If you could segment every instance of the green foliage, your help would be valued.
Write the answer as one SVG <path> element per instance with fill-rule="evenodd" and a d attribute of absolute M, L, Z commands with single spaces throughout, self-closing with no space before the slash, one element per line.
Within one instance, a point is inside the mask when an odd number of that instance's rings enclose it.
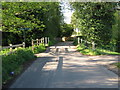
<path fill-rule="evenodd" d="M 112 27 L 112 31 L 113 35 L 112 36 L 112 40 L 114 40 L 116 45 L 116 51 L 120 53 L 120 14 L 119 16 L 120 12 L 120 11 L 116 11 L 115 15 L 114 13 L 115 17 L 115 23 Z"/>
<path fill-rule="evenodd" d="M 20 43 L 21 45 L 22 41 L 21 35 L 20 37 L 17 33 L 7 32 L 2 32 L 2 46 L 9 46 L 9 44 L 14 44 L 12 45 L 19 44 Z"/>
<path fill-rule="evenodd" d="M 46 50 L 45 46 L 42 44 L 38 45 L 37 47 L 37 45 L 33 46 L 35 47 L 33 52 L 36 54 L 36 53 L 40 53 Z"/>
<path fill-rule="evenodd" d="M 4 32 L 12 32 L 18 35 L 19 36 L 18 41 L 24 42 L 23 41 L 23 37 L 24 31 L 25 31 L 26 39 L 26 44 L 27 46 L 31 45 L 31 39 L 33 39 L 40 38 L 44 36 L 55 37 L 60 36 L 59 33 L 61 29 L 60 24 L 61 24 L 62 16 L 60 9 L 59 2 L 2 2 L 2 28 Z M 11 37 L 9 36 L 8 40 L 11 42 L 12 39 L 9 38 L 17 38 L 14 36 Z M 29 28 L 29 30 L 25 30 L 20 30 L 20 28 Z"/>
<path fill-rule="evenodd" d="M 48 4 L 47 2 L 45 6 L 47 10 L 50 10 L 48 11 L 44 14 L 44 22 L 46 26 L 45 30 L 44 31 L 44 35 L 50 37 L 51 39 L 56 37 L 60 37 L 61 35 L 60 31 L 61 33 L 61 25 L 63 22 L 62 23 L 63 17 L 63 16 L 61 12 L 61 9 L 58 2 L 49 2 Z"/>
<path fill-rule="evenodd" d="M 13 48 L 13 53 L 9 54 L 6 53 L 10 52 L 9 49 L 5 49 L 1 51 L 0 50 L 0 55 L 2 55 L 2 72 L 3 76 L 2 81 L 3 79 L 2 83 L 5 84 L 14 77 L 9 73 L 14 72 L 14 75 L 18 75 L 22 70 L 23 69 L 22 65 L 28 61 L 31 60 L 35 59 L 35 58 L 34 54 L 39 53 L 40 53 L 46 50 L 45 46 L 42 44 L 39 45 L 37 46 L 38 45 L 33 46 L 35 47 L 34 50 L 35 51 L 32 51 L 32 47 L 31 46 L 26 48 L 20 48 L 22 47 L 14 49 Z M 51 41 L 49 45 L 51 44 L 52 45 L 58 42 L 56 41 Z"/>
<path fill-rule="evenodd" d="M 76 37 L 73 41 L 73 45 L 76 45 L 74 46 L 78 45 L 78 41 Z"/>
<path fill-rule="evenodd" d="M 18 48 L 15 52 L 9 55 L 3 55 L 2 58 L 2 77 L 3 75 L 2 80 L 3 84 L 4 84 L 9 80 L 12 78 L 13 78 L 11 74 L 9 73 L 14 72 L 14 75 L 16 75 L 21 72 L 22 68 L 22 64 L 29 60 L 31 60 L 35 58 L 33 52 L 28 48 Z"/>
<path fill-rule="evenodd" d="M 112 26 L 114 22 L 114 16 L 115 10 L 112 8 L 115 8 L 116 3 L 112 2 L 88 2 L 84 3 L 78 2 L 75 2 L 71 3 L 71 4 L 75 10 L 75 12 L 73 14 L 72 19 L 72 23 L 75 28 L 79 28 L 79 29 L 81 33 L 81 34 L 86 38 L 84 39 L 90 42 L 94 41 L 99 46 L 103 44 L 104 45 L 106 45 L 110 42 L 112 34 Z"/>
<path fill-rule="evenodd" d="M 61 37 L 70 37 L 71 36 L 73 32 L 73 28 L 71 24 L 65 24 L 65 23 L 61 26 L 62 32 L 61 33 Z"/>
<path fill-rule="evenodd" d="M 10 52 L 10 49 L 4 49 L 0 51 L 0 55 L 4 55 Z"/>
<path fill-rule="evenodd" d="M 60 41 L 54 40 L 50 40 L 49 42 L 49 46 L 55 45 L 55 44 L 59 42 Z"/>
<path fill-rule="evenodd" d="M 120 53 L 114 52 L 109 50 L 98 48 L 97 48 L 94 50 L 90 48 L 89 48 L 82 44 L 83 45 L 78 45 L 77 48 L 77 50 L 81 52 L 82 54 L 87 55 L 120 55 Z"/>

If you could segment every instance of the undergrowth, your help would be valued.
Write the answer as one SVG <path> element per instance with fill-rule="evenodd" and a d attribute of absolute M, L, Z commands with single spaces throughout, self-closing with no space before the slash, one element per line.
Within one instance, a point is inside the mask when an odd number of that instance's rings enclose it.
<path fill-rule="evenodd" d="M 120 53 L 114 52 L 112 51 L 99 48 L 97 48 L 94 50 L 91 48 L 89 48 L 84 45 L 78 45 L 77 48 L 77 50 L 81 52 L 82 54 L 87 55 L 120 55 Z"/>

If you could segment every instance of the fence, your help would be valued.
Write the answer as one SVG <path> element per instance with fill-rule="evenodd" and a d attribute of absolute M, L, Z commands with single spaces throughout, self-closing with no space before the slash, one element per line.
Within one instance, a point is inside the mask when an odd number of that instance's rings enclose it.
<path fill-rule="evenodd" d="M 89 42 L 85 40 L 81 39 L 78 37 L 78 44 L 82 43 L 81 44 L 84 42 L 86 47 L 87 46 L 89 45 L 87 44 L 91 44 L 92 45 L 92 49 L 95 50 L 96 46 L 95 48 L 96 44 L 93 42 L 95 41 Z"/>
<path fill-rule="evenodd" d="M 43 37 L 40 39 L 33 40 L 32 38 L 32 50 L 34 50 L 36 44 L 38 46 L 40 44 L 44 44 L 42 45 L 48 46 L 49 41 L 49 37 Z M 0 47 L 0 50 L 6 49 L 10 49 L 10 52 L 6 53 L 7 54 L 11 54 L 13 52 L 13 48 L 21 47 L 21 45 L 24 49 L 25 47 L 25 42 L 21 43 L 23 44 L 17 44 L 15 45 L 9 44 L 9 46 Z"/>
<path fill-rule="evenodd" d="M 25 48 L 25 42 L 21 43 L 23 44 L 17 44 L 15 45 L 9 44 L 9 46 L 5 46 L 1 48 L 1 50 L 6 49 L 10 49 L 10 52 L 6 53 L 7 54 L 11 54 L 13 52 L 13 48 L 17 48 L 23 46 L 21 47 Z"/>
<path fill-rule="evenodd" d="M 43 37 L 40 39 L 33 40 L 32 38 L 32 50 L 33 52 L 36 44 L 38 46 L 40 44 L 44 44 L 42 45 L 48 46 L 49 41 L 49 37 Z"/>

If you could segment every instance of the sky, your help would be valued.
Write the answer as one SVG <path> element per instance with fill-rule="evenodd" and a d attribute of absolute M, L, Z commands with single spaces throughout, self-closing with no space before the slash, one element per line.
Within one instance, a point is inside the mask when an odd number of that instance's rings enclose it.
<path fill-rule="evenodd" d="M 70 24 L 71 20 L 72 13 L 75 11 L 71 10 L 69 9 L 71 9 L 69 4 L 68 0 L 63 0 L 60 5 L 62 6 L 62 10 L 64 17 L 64 19 L 65 23 Z M 116 1 L 120 1 L 120 0 L 114 0 Z M 109 1 L 110 0 L 108 0 L 108 1 Z"/>
<path fill-rule="evenodd" d="M 70 3 L 65 0 L 66 1 L 62 2 L 61 7 L 62 5 L 62 10 L 64 17 L 64 19 L 65 23 L 70 24 L 71 20 L 71 15 L 72 17 L 73 10 L 69 10 L 71 9 L 69 5 L 69 4 Z"/>

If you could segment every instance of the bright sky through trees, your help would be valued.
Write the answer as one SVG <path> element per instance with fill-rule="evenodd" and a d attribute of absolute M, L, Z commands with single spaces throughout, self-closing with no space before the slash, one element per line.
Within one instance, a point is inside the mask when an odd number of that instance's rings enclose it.
<path fill-rule="evenodd" d="M 62 10 L 64 17 L 64 19 L 65 23 L 70 24 L 71 20 L 71 15 L 72 17 L 73 10 L 71 10 L 69 3 L 67 0 L 63 1 L 65 2 L 61 2 Z"/>

